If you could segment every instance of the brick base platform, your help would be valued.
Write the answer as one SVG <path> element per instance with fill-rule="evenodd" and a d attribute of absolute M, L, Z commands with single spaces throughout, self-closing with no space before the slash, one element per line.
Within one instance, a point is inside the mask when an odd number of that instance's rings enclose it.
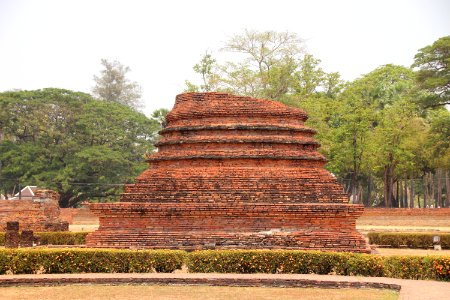
<path fill-rule="evenodd" d="M 312 249 L 334 251 L 370 252 L 363 238 L 355 229 L 355 220 L 363 211 L 363 206 L 348 204 L 255 204 L 200 204 L 196 203 L 175 205 L 168 203 L 158 205 L 137 203 L 118 203 L 114 204 L 91 204 L 92 210 L 100 216 L 100 229 L 87 237 L 87 245 L 93 247 L 182 249 L 189 250 L 214 248 L 219 249 L 229 248 L 236 249 L 262 248 L 269 249 Z"/>

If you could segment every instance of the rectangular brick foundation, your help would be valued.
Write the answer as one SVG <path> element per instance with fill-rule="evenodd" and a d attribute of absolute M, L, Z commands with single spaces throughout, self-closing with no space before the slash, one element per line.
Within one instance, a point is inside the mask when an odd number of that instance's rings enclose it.
<path fill-rule="evenodd" d="M 98 230 L 87 237 L 87 246 L 94 247 L 183 249 L 187 250 L 204 249 L 260 249 L 311 249 L 330 251 L 370 252 L 361 236 L 355 229 L 355 220 L 362 213 L 363 207 L 359 205 L 347 204 L 243 204 L 196 204 L 179 203 L 175 206 L 171 203 L 155 205 L 122 202 L 110 204 L 91 204 L 91 210 L 100 217 L 100 226 Z"/>

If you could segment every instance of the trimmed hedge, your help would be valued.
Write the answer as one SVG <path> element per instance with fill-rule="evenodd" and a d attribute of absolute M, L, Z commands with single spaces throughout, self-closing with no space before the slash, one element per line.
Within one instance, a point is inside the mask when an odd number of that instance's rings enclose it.
<path fill-rule="evenodd" d="M 172 272 L 177 269 L 181 268 L 185 259 L 186 252 L 173 250 L 143 250 L 139 251 L 135 250 L 89 249 L 18 249 L 12 250 L 3 248 L 0 252 L 0 274 L 7 274 L 65 273 L 132 273 L 155 272 Z"/>
<path fill-rule="evenodd" d="M 36 232 L 33 234 L 39 238 L 39 243 L 42 245 L 81 245 L 85 244 L 86 237 L 89 232 L 72 232 L 66 231 L 64 232 Z M 5 232 L 0 232 L 0 246 L 4 245 Z"/>
<path fill-rule="evenodd" d="M 186 264 L 190 272 L 247 273 L 264 273 L 331 274 L 361 276 L 380 276 L 407 279 L 419 279 L 450 280 L 450 256 L 399 256 L 385 257 L 377 255 L 310 251 L 278 250 L 209 250 L 188 252 L 173 250 L 124 250 L 102 249 L 25 249 L 0 249 L 0 274 L 66 273 L 82 273 L 86 272 L 97 273 L 105 272 L 109 273 L 116 272 L 127 273 L 136 272 L 172 272 Z"/>
<path fill-rule="evenodd" d="M 402 246 L 405 246 L 409 248 L 424 248 L 424 249 L 433 247 L 433 236 L 440 236 L 441 241 L 440 242 L 442 249 L 450 249 L 450 233 L 405 233 L 371 232 L 368 233 L 369 243 L 379 245 L 385 246 L 389 246 L 394 248 L 398 248 Z"/>
<path fill-rule="evenodd" d="M 317 251 L 261 250 L 230 250 L 222 251 L 208 250 L 189 253 L 187 257 L 187 264 L 189 272 L 247 273 L 266 273 L 331 274 L 361 276 L 381 276 L 408 279 L 423 279 L 450 280 L 450 257 L 440 256 L 399 256 L 385 257 L 377 255 L 348 253 L 321 252 Z"/>

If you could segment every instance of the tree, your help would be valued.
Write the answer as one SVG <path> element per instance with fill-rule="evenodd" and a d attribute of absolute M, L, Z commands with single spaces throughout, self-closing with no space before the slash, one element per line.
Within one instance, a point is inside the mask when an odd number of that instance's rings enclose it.
<path fill-rule="evenodd" d="M 450 104 L 450 36 L 446 36 L 439 39 L 432 44 L 421 49 L 419 51 L 415 56 L 415 63 L 411 66 L 419 68 L 416 74 L 418 86 L 424 92 L 420 99 L 422 105 L 426 108 L 441 106 Z"/>
<path fill-rule="evenodd" d="M 96 84 L 92 91 L 95 96 L 102 100 L 114 102 L 121 104 L 126 105 L 135 109 L 139 109 L 142 107 L 141 98 L 141 87 L 135 82 L 133 82 L 126 78 L 126 74 L 131 70 L 128 66 L 124 66 L 120 62 L 116 61 L 111 62 L 102 58 L 101 63 L 104 68 L 99 76 L 94 75 L 94 80 Z"/>
<path fill-rule="evenodd" d="M 121 193 L 121 183 L 131 182 L 137 174 L 146 168 L 144 161 L 144 154 L 153 149 L 152 143 L 156 138 L 160 126 L 157 121 L 148 118 L 143 114 L 121 104 L 95 100 L 90 95 L 61 89 L 43 89 L 43 90 L 0 93 L 2 123 L 5 139 L 0 142 L 0 161 L 2 165 L 0 172 L 0 189 L 11 191 L 19 181 L 22 185 L 36 185 L 41 187 L 55 189 L 61 195 L 60 206 L 64 207 L 73 206 L 83 200 L 114 200 Z"/>
<path fill-rule="evenodd" d="M 217 73 L 216 68 L 217 68 L 216 64 L 216 60 L 209 53 L 205 53 L 202 57 L 199 63 L 195 64 L 193 70 L 197 73 L 201 75 L 203 83 L 202 85 L 198 86 L 186 80 L 185 82 L 186 86 L 185 91 L 190 92 L 196 92 L 200 91 L 207 92 L 211 91 L 217 88 Z"/>

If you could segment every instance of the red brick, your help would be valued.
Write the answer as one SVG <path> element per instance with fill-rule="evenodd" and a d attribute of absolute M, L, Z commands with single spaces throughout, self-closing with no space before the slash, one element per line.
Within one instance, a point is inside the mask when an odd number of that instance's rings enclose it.
<path fill-rule="evenodd" d="M 315 131 L 303 125 L 308 117 L 304 111 L 274 101 L 235 96 L 222 93 L 186 93 L 178 96 L 174 108 L 167 117 L 167 127 L 161 131 L 162 138 L 157 144 L 159 151 L 148 157 L 149 168 L 137 177 L 135 184 L 126 185 L 120 204 L 90 204 L 91 210 L 101 218 L 99 230 L 87 237 L 87 246 L 124 248 L 128 247 L 194 249 L 211 248 L 272 248 L 367 252 L 368 248 L 363 238 L 355 229 L 355 221 L 363 212 L 362 205 L 348 204 L 348 198 L 334 176 L 324 169 L 325 159 L 316 149 L 320 146 L 313 138 Z"/>

